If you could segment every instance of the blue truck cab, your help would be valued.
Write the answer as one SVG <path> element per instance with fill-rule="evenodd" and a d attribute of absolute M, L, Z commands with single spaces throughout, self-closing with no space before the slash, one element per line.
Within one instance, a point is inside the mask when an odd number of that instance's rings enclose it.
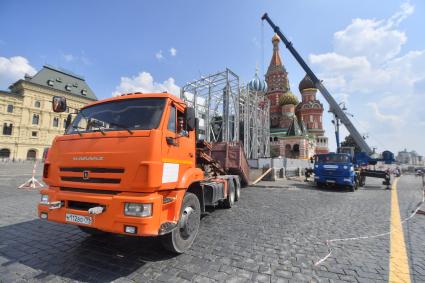
<path fill-rule="evenodd" d="M 357 174 L 355 170 L 355 165 L 352 158 L 350 154 L 342 153 L 328 153 L 326 154 L 319 154 L 314 157 L 314 180 L 318 187 L 329 186 L 334 186 L 339 187 L 348 188 L 352 191 L 356 190 L 358 185 L 357 180 Z"/>

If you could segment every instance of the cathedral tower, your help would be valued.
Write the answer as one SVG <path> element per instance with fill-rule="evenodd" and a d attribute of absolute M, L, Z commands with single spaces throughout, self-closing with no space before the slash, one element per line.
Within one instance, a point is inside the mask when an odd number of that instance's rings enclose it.
<path fill-rule="evenodd" d="M 273 54 L 267 72 L 265 76 L 268 87 L 267 93 L 266 94 L 270 101 L 270 109 L 271 127 L 274 128 L 279 127 L 279 119 L 281 115 L 280 97 L 284 95 L 289 89 L 288 73 L 283 65 L 279 52 L 279 44 L 280 40 L 278 36 L 275 34 L 272 39 L 273 47 Z"/>
<path fill-rule="evenodd" d="M 302 101 L 297 106 L 295 112 L 299 120 L 304 122 L 306 126 L 309 133 L 313 134 L 316 138 L 316 154 L 328 152 L 328 141 L 324 134 L 323 124 L 322 119 L 324 109 L 322 104 L 316 97 L 317 90 L 313 82 L 307 74 L 299 84 L 299 90 L 302 96 Z"/>

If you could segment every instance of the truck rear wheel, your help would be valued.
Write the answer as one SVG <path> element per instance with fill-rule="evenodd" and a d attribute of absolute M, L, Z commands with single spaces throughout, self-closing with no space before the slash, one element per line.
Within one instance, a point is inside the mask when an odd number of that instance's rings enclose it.
<path fill-rule="evenodd" d="M 224 200 L 223 205 L 224 203 L 224 208 L 230 208 L 233 206 L 235 199 L 235 186 L 233 181 L 232 180 L 228 180 L 228 191 L 227 198 Z"/>
<path fill-rule="evenodd" d="M 161 237 L 162 244 L 164 248 L 174 253 L 180 254 L 185 252 L 186 250 L 190 248 L 198 232 L 200 224 L 200 204 L 198 199 L 196 195 L 192 193 L 186 193 L 184 197 L 181 210 L 180 219 L 176 228 L 170 233 L 165 235 Z"/>
<path fill-rule="evenodd" d="M 236 187 L 235 192 L 235 201 L 238 201 L 240 199 L 241 191 L 241 187 L 239 182 L 237 181 L 236 180 L 235 187 Z"/>

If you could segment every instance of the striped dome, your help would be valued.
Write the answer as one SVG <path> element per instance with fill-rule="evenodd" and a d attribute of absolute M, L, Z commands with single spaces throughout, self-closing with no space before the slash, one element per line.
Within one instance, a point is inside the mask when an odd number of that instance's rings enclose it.
<path fill-rule="evenodd" d="M 258 77 L 258 73 L 256 73 L 254 78 L 248 83 L 248 87 L 251 91 L 260 92 L 266 92 L 267 90 L 267 83 L 263 80 L 262 80 Z"/>
<path fill-rule="evenodd" d="M 279 103 L 281 106 L 286 105 L 292 104 L 293 105 L 297 105 L 299 103 L 297 98 L 291 91 L 287 91 L 284 95 L 279 98 Z"/>

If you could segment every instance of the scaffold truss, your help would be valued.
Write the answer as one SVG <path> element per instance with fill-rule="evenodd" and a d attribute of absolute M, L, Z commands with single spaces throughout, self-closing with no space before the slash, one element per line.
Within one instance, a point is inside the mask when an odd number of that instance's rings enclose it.
<path fill-rule="evenodd" d="M 242 141 L 244 145 L 244 151 L 247 157 L 254 159 L 261 157 L 269 157 L 269 102 L 264 96 L 250 91 L 246 86 L 241 86 L 239 78 L 235 73 L 228 69 L 227 70 L 203 77 L 195 81 L 187 83 L 181 90 L 181 98 L 190 106 L 195 108 L 196 115 L 199 120 L 199 138 L 209 142 L 232 141 Z"/>

